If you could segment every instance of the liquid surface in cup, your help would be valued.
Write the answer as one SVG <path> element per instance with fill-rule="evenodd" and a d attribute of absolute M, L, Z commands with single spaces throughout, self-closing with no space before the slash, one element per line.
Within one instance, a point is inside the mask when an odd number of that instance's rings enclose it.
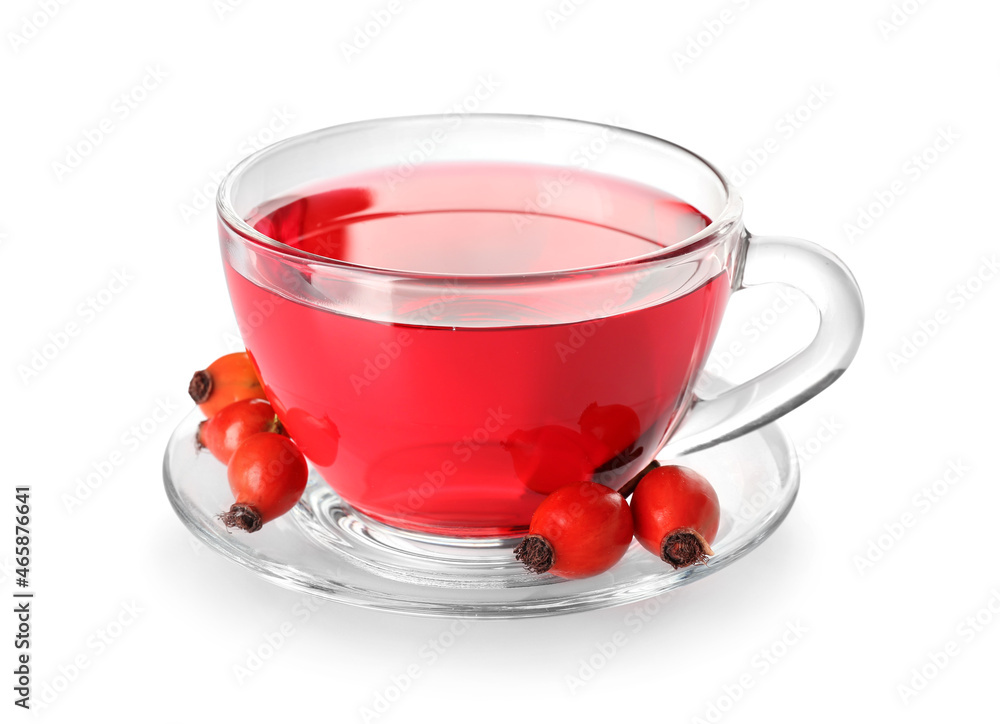
<path fill-rule="evenodd" d="M 488 298 L 406 297 L 407 312 L 426 304 L 425 323 L 391 324 L 310 307 L 266 290 L 227 265 L 227 281 L 244 339 L 283 423 L 323 476 L 348 503 L 381 522 L 437 534 L 481 537 L 522 535 L 542 498 L 563 483 L 592 479 L 617 488 L 648 463 L 674 427 L 690 393 L 691 382 L 713 342 L 732 283 L 726 270 L 706 279 L 679 297 L 632 311 L 573 323 L 545 322 L 546 298 L 526 293 L 517 309 Z M 351 185 L 274 201 L 249 220 L 260 232 L 302 251 L 363 265 L 448 275 L 544 272 L 613 263 L 676 245 L 710 222 L 691 205 L 651 188 L 578 170 L 568 171 L 553 167 L 426 164 L 406 179 L 388 172 L 352 179 Z M 636 292 L 627 283 L 615 288 L 624 297 Z M 449 308 L 462 309 L 448 323 Z M 475 314 L 476 325 L 462 323 Z"/>

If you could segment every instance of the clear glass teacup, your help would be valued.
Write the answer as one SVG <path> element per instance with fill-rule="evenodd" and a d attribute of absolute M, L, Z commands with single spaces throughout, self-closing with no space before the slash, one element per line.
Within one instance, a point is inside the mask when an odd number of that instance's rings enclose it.
<path fill-rule="evenodd" d="M 233 168 L 218 192 L 220 238 L 227 281 L 241 333 L 271 401 L 294 440 L 337 494 L 362 515 L 401 530 L 470 539 L 522 535 L 538 502 L 562 484 L 588 478 L 618 489 L 668 445 L 679 453 L 704 448 L 772 421 L 823 390 L 845 370 L 859 346 L 864 312 L 858 286 L 839 259 L 807 241 L 749 235 L 742 223 L 742 201 L 718 169 L 685 148 L 638 132 L 585 122 L 528 115 L 388 118 L 318 130 L 262 149 Z M 820 327 L 809 346 L 781 364 L 708 400 L 693 394 L 731 295 L 751 285 L 786 283 L 801 290 L 820 311 Z"/>

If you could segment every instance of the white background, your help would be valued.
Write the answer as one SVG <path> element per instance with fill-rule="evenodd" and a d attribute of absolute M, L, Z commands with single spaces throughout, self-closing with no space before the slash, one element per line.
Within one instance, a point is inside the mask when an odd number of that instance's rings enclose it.
<path fill-rule="evenodd" d="M 0 265 L 2 271 L 5 497 L 0 509 L 3 596 L 13 590 L 13 486 L 32 485 L 32 658 L 36 705 L 48 691 L 47 721 L 79 721 L 79 717 L 273 721 L 801 721 L 942 721 L 993 715 L 1000 644 L 1000 578 L 996 563 L 998 279 L 969 283 L 999 251 L 995 226 L 1000 6 L 984 0 L 901 2 L 894 26 L 892 0 L 805 3 L 792 0 L 472 2 L 404 0 L 375 38 L 357 37 L 388 1 L 338 3 L 188 0 L 168 3 L 6 1 L 1 12 Z M 163 495 L 160 464 L 168 433 L 192 406 L 185 393 L 190 373 L 234 347 L 235 324 L 225 291 L 212 209 L 185 212 L 214 177 L 264 139 L 276 114 L 293 115 L 276 137 L 363 118 L 444 112 L 468 98 L 483 76 L 498 86 L 477 109 L 608 120 L 679 142 L 731 172 L 742 164 L 751 171 L 741 188 L 751 231 L 810 237 L 841 256 L 857 276 L 868 306 L 864 343 L 850 371 L 831 388 L 781 422 L 803 453 L 801 496 L 782 527 L 748 558 L 656 604 L 618 608 L 548 619 L 473 623 L 433 662 L 426 654 L 428 642 L 452 641 L 448 621 L 383 614 L 330 603 L 310 612 L 304 596 L 280 589 L 194 543 Z M 4 721 L 31 716 L 13 708 L 14 618 L 8 614 L 0 640 Z M 30 377 L 22 369 L 71 322 L 78 331 Z M 284 626 L 284 642 L 249 679 L 236 674 Z M 131 278 L 99 313 L 78 308 L 111 284 L 116 271 Z M 792 313 L 774 324 L 751 351 L 792 338 Z M 104 120 L 103 138 L 70 169 L 66 155 Z M 117 452 L 111 476 L 79 495 L 79 482 Z M 128 432 L 159 408 L 167 411 L 141 443 Z M 872 204 L 880 217 L 859 235 L 845 228 Z M 932 676 L 919 694 L 901 692 L 921 666 Z M 940 137 L 949 137 L 922 170 L 911 162 Z M 375 719 L 365 713 L 386 693 L 397 701 Z M 420 675 L 398 698 L 391 688 L 409 669 Z M 906 191 L 879 209 L 893 183 Z M 977 632 L 962 623 L 979 612 L 984 623 Z M 749 315 L 727 325 L 737 340 Z M 798 109 L 803 121 L 795 128 L 782 118 Z M 950 646 L 940 668 L 930 657 Z M 761 650 L 780 653 L 765 667 Z M 345 42 L 367 46 L 345 54 Z"/>

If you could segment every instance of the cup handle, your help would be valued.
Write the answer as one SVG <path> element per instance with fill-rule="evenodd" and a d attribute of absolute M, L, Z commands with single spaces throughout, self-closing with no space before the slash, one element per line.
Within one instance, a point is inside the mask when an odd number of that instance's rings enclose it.
<path fill-rule="evenodd" d="M 803 293 L 819 311 L 820 323 L 815 337 L 803 350 L 756 377 L 708 399 L 696 397 L 683 420 L 661 452 L 670 455 L 692 452 L 737 437 L 775 420 L 808 400 L 830 385 L 845 371 L 858 349 L 862 336 L 864 309 L 860 290 L 852 274 L 836 256 L 813 243 L 789 237 L 758 237 L 747 234 L 742 268 L 738 270 L 734 293 L 748 287 L 778 283 L 788 284 Z"/>

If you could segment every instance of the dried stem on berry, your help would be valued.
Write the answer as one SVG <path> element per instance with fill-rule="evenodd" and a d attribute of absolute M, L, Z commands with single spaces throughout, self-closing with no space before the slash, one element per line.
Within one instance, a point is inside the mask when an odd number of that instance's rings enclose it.
<path fill-rule="evenodd" d="M 665 536 L 661 545 L 661 558 L 675 569 L 682 568 L 697 563 L 708 564 L 708 557 L 714 554 L 709 544 L 699 532 L 692 528 L 681 528 Z"/>
<path fill-rule="evenodd" d="M 634 492 L 639 483 L 646 474 L 660 467 L 660 463 L 654 459 L 636 475 L 625 484 L 618 492 L 626 499 Z"/>
<path fill-rule="evenodd" d="M 260 529 L 263 525 L 262 516 L 254 506 L 237 503 L 231 506 L 230 510 L 218 516 L 221 521 L 225 524 L 227 528 L 236 527 L 249 532 L 254 532 Z"/>
<path fill-rule="evenodd" d="M 554 562 L 554 552 L 546 539 L 537 535 L 527 535 L 514 549 L 516 559 L 524 564 L 527 569 L 534 573 L 539 574 L 547 572 L 552 566 Z"/>
<path fill-rule="evenodd" d="M 195 372 L 189 384 L 189 394 L 196 404 L 201 404 L 206 401 L 210 397 L 213 387 L 213 382 L 212 377 L 205 369 Z"/>
<path fill-rule="evenodd" d="M 273 419 L 263 431 L 275 433 L 280 435 L 289 436 L 285 428 L 279 419 L 276 414 Z"/>
<path fill-rule="evenodd" d="M 636 448 L 633 446 L 629 447 L 594 470 L 595 473 L 611 472 L 625 466 L 641 456 L 644 448 L 640 446 Z"/>

